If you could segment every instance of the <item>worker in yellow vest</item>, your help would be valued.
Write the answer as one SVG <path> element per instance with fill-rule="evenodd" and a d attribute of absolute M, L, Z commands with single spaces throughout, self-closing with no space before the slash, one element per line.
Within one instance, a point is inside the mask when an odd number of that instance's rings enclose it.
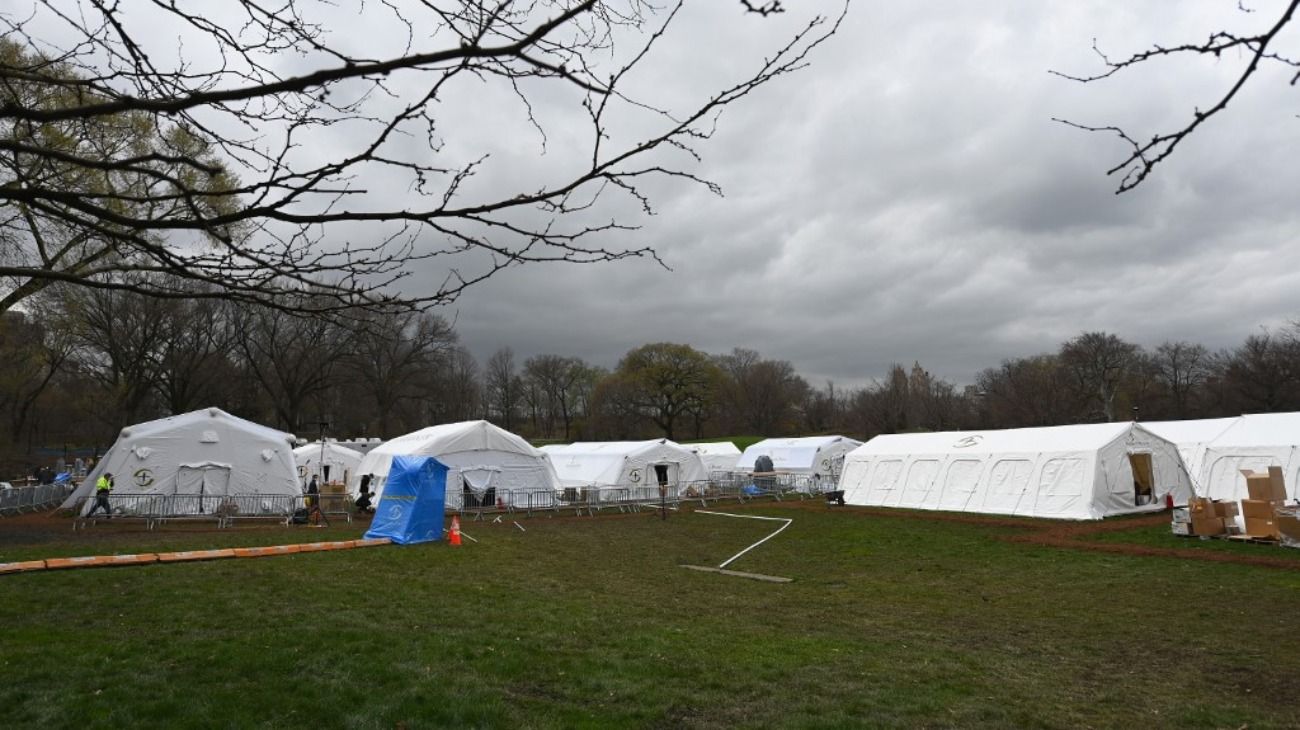
<path fill-rule="evenodd" d="M 114 486 L 112 473 L 105 473 L 100 476 L 96 483 L 96 500 L 94 505 L 86 517 L 92 516 L 101 508 L 110 520 L 112 516 L 109 500 L 109 495 Z"/>

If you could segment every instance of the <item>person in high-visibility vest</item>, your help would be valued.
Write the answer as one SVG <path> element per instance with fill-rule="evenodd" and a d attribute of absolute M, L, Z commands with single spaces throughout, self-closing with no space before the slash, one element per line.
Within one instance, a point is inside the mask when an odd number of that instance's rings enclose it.
<path fill-rule="evenodd" d="M 99 477 L 96 483 L 96 500 L 94 505 L 86 517 L 95 515 L 96 511 L 102 508 L 107 517 L 111 519 L 112 515 L 109 500 L 109 495 L 113 487 L 113 475 L 110 473 L 105 473 Z"/>

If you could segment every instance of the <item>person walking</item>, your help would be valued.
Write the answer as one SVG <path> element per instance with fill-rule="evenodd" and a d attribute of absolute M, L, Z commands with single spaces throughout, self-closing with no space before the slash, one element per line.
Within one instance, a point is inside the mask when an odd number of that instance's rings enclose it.
<path fill-rule="evenodd" d="M 309 521 L 316 526 L 321 527 L 326 526 L 321 522 L 326 522 L 320 503 L 319 490 L 316 476 L 313 476 L 308 487 L 307 492 L 306 500 L 308 511 Z"/>
<path fill-rule="evenodd" d="M 100 476 L 96 483 L 96 498 L 94 506 L 86 516 L 89 517 L 94 515 L 96 511 L 102 508 L 107 518 L 111 519 L 112 515 L 109 496 L 113 487 L 113 474 L 109 473 L 105 473 Z"/>

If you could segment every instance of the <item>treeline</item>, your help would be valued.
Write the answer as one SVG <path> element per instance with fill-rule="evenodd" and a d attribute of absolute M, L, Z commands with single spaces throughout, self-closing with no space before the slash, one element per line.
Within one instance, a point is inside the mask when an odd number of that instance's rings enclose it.
<path fill-rule="evenodd" d="M 1053 352 L 1006 360 L 962 386 L 934 376 L 919 363 L 893 365 L 885 376 L 860 389 L 808 383 L 790 363 L 741 348 L 719 356 L 674 343 L 647 344 L 627 352 L 612 371 L 559 353 L 520 358 L 504 347 L 481 364 L 460 344 L 453 326 L 437 313 L 367 311 L 326 319 L 234 304 L 196 290 L 186 298 L 157 299 L 121 291 L 53 288 L 32 299 L 24 312 L 9 311 L 0 320 L 0 416 L 8 434 L 10 468 L 36 462 L 41 448 L 106 447 L 124 425 L 211 405 L 309 438 L 317 435 L 390 437 L 436 423 L 483 418 L 534 439 L 704 438 L 738 434 L 786 435 L 840 433 L 863 439 L 889 432 L 1036 426 L 1112 420 L 1193 418 L 1300 409 L 1300 326 L 1251 334 L 1236 348 L 1214 352 L 1194 342 L 1167 342 L 1149 350 L 1107 332 L 1084 332 Z"/>

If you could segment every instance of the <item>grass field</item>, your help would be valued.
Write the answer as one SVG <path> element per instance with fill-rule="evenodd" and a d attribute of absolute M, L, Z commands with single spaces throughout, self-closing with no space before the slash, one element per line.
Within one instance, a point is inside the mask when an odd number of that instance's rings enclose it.
<path fill-rule="evenodd" d="M 791 584 L 772 584 L 680 569 L 682 563 L 715 565 L 774 529 L 773 524 L 679 512 L 662 521 L 651 515 L 546 518 L 465 527 L 480 543 L 381 548 L 258 559 L 0 576 L 0 727 L 842 727 L 1300 727 L 1300 647 L 1296 630 L 1300 570 L 1113 554 L 1008 541 L 1043 523 L 964 523 L 803 503 L 719 508 L 793 518 L 792 527 L 730 567 L 796 579 Z M 0 559 L 308 541 L 355 535 L 361 528 L 141 532 L 129 528 L 23 534 L 0 523 Z M 1097 542 L 1187 546 L 1146 526 L 1097 536 Z M 1253 556 L 1288 552 L 1248 544 L 1232 548 Z"/>

